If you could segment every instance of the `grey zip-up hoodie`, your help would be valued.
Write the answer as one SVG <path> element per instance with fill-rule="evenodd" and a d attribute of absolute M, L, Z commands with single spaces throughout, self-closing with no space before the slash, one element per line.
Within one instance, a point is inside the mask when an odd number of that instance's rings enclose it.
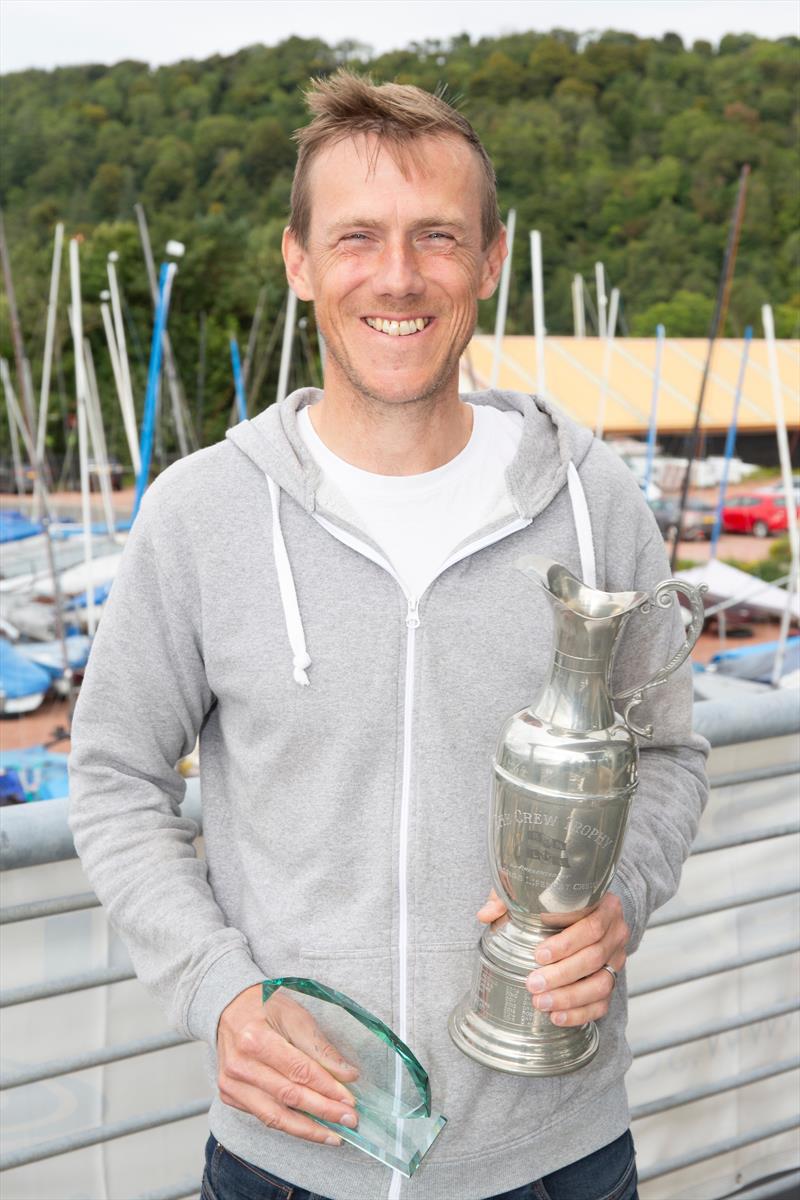
<path fill-rule="evenodd" d="M 297 431 L 296 410 L 320 395 L 307 389 L 231 430 L 226 441 L 175 464 L 152 485 L 138 517 L 98 633 L 75 715 L 71 769 L 71 824 L 84 868 L 129 949 L 139 977 L 162 1001 L 176 1027 L 208 1043 L 211 1073 L 220 1011 L 243 989 L 273 975 L 307 975 L 350 995 L 401 1033 L 430 1073 L 433 1105 L 449 1122 L 417 1174 L 399 1190 L 390 1171 L 351 1148 L 313 1145 L 264 1128 L 257 1119 L 214 1100 L 209 1120 L 216 1139 L 244 1160 L 333 1200 L 373 1200 L 398 1194 L 423 1200 L 475 1200 L 523 1185 L 607 1144 L 627 1128 L 624 974 L 600 1028 L 600 1051 L 589 1067 L 560 1078 L 520 1078 L 481 1067 L 458 1052 L 447 1034 L 447 1014 L 469 986 L 480 928 L 474 916 L 491 888 L 487 851 L 489 764 L 503 721 L 538 697 L 549 664 L 552 626 L 547 601 L 513 566 L 523 552 L 549 556 L 580 575 L 578 539 L 566 482 L 570 460 L 578 469 L 591 520 L 598 588 L 649 589 L 670 574 L 660 534 L 631 474 L 616 454 L 543 401 L 496 391 L 467 398 L 525 414 L 521 446 L 507 473 L 507 509 L 462 545 L 421 598 L 407 598 L 375 547 L 327 490 Z M 687 664 L 636 713 L 655 727 L 654 741 L 642 747 L 640 784 L 615 882 L 636 947 L 652 910 L 673 895 L 704 804 L 706 742 L 691 733 L 691 684 Z M 615 666 L 615 690 L 643 682 L 668 660 L 682 637 L 678 614 L 660 611 L 628 621 Z M 174 768 L 199 733 L 206 862 L 194 854 L 195 824 L 179 814 L 184 785 Z"/>

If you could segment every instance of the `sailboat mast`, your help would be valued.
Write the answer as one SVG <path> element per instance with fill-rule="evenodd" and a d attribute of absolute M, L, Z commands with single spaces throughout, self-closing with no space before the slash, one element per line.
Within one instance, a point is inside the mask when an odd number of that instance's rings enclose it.
<path fill-rule="evenodd" d="M 746 163 L 741 170 L 736 200 L 723 262 L 716 303 L 709 334 L 706 357 L 703 370 L 692 432 L 690 437 L 686 472 L 682 486 L 680 506 L 670 558 L 671 568 L 675 572 L 678 547 L 681 538 L 692 468 L 696 455 L 704 400 L 716 339 L 724 324 L 735 265 L 740 234 L 744 216 L 747 184 L 750 168 Z"/>
<path fill-rule="evenodd" d="M 498 383 L 506 321 L 513 247 L 516 219 L 516 209 L 509 209 L 506 225 L 507 255 L 502 266 L 498 297 L 494 339 L 494 348 L 490 384 L 490 388 L 496 388 Z"/>
<path fill-rule="evenodd" d="M 753 327 L 747 326 L 745 330 L 744 344 L 737 381 L 730 424 L 727 432 L 721 481 L 715 521 L 711 536 L 709 561 L 716 559 L 718 543 L 722 524 L 722 510 L 725 504 L 730 464 L 735 446 L 738 420 L 738 412 L 748 360 Z"/>
<path fill-rule="evenodd" d="M 71 238 L 69 246 L 71 297 L 71 323 L 73 339 L 75 366 L 79 453 L 84 550 L 87 582 L 87 632 L 91 638 L 96 630 L 96 621 L 92 575 L 92 540 L 88 453 L 88 437 L 86 404 L 87 388 L 83 341 L 82 308 L 80 282 L 79 244 L 77 239 Z"/>
<path fill-rule="evenodd" d="M 95 466 L 98 477 L 108 535 L 112 540 L 116 540 L 115 527 L 106 441 L 103 426 L 99 393 L 90 342 L 88 338 L 84 336 L 84 350 L 87 385 L 87 422 Z"/>
<path fill-rule="evenodd" d="M 122 311 L 120 292 L 116 269 L 118 258 L 117 252 L 110 252 L 107 261 L 107 272 L 114 325 L 114 339 L 119 366 L 121 386 L 118 391 L 124 426 L 134 472 L 138 474 L 140 467 L 138 436 L 129 361 L 127 351 L 126 336 Z M 110 349 L 111 340 L 107 326 L 106 331 Z"/>
<path fill-rule="evenodd" d="M 159 295 L 154 320 L 142 432 L 141 455 L 141 469 L 137 477 L 133 511 L 133 518 L 137 515 L 148 481 L 151 462 L 157 411 L 158 388 L 164 344 L 164 337 L 173 281 L 178 267 L 173 261 L 161 265 Z"/>
<path fill-rule="evenodd" d="M 603 352 L 601 384 L 598 406 L 598 411 L 595 434 L 598 439 L 602 439 L 604 434 L 606 407 L 610 373 L 611 359 L 617 320 L 619 300 L 619 289 L 613 287 L 611 295 L 610 311 L 606 322 L 605 313 L 605 292 L 598 309 L 599 314 L 603 314 L 602 321 L 604 330 L 603 337 Z M 603 264 L 597 264 L 601 269 Z"/>
<path fill-rule="evenodd" d="M 8 364 L 4 358 L 0 358 L 0 372 L 5 397 L 10 436 L 15 483 L 17 493 L 20 497 L 25 496 L 23 466 L 20 450 L 18 424 L 15 414 L 14 403 L 16 402 Z"/>
<path fill-rule="evenodd" d="M 531 251 L 533 302 L 533 320 L 536 355 L 536 389 L 539 396 L 544 397 L 546 388 L 545 349 L 545 324 L 543 287 L 542 244 L 540 231 L 535 230 L 530 233 Z"/>
<path fill-rule="evenodd" d="M 64 224 L 58 223 L 55 230 L 54 245 L 45 339 L 36 442 L 37 460 L 43 461 L 49 399 L 57 306 L 63 248 Z"/>
<path fill-rule="evenodd" d="M 177 369 L 169 335 L 165 333 L 165 342 L 163 348 L 163 357 L 175 428 L 181 456 L 184 457 L 190 452 L 185 425 L 183 402 Z M 159 287 L 156 277 L 154 261 L 146 218 L 142 204 L 137 203 L 134 207 L 137 219 L 154 310 L 157 308 L 159 300 Z"/>
<path fill-rule="evenodd" d="M 573 319 L 574 333 L 575 338 L 583 338 L 585 335 L 585 312 L 584 289 L 583 279 L 580 274 L 576 274 L 573 279 L 572 286 Z"/>
<path fill-rule="evenodd" d="M 772 686 L 777 686 L 781 677 L 788 633 L 792 597 L 800 595 L 800 533 L 798 525 L 790 451 L 788 440 L 781 383 L 777 359 L 773 312 L 769 304 L 762 306 L 762 320 L 767 345 L 771 387 L 775 412 L 776 433 L 787 516 L 787 524 L 790 552 L 790 570 L 786 604 L 782 615 L 780 631 L 771 679 Z"/>
<path fill-rule="evenodd" d="M 279 373 L 276 400 L 279 402 L 284 399 L 288 391 L 289 374 L 296 316 L 297 304 L 297 296 L 291 286 L 288 290 Z"/>
<path fill-rule="evenodd" d="M 247 417 L 247 407 L 244 382 L 238 343 L 236 337 L 230 336 L 230 350 L 238 416 L 240 421 L 245 421 Z"/>
<path fill-rule="evenodd" d="M 598 337 L 605 339 L 607 332 L 607 307 L 608 303 L 606 291 L 605 270 L 602 262 L 596 262 L 595 267 L 596 290 L 597 300 L 597 329 Z"/>
<path fill-rule="evenodd" d="M 664 324 L 658 324 L 656 331 L 656 352 L 653 379 L 647 446 L 647 451 L 643 492 L 646 500 L 649 496 L 652 478 L 657 428 L 657 417 L 663 348 L 665 335 L 665 328 Z"/>

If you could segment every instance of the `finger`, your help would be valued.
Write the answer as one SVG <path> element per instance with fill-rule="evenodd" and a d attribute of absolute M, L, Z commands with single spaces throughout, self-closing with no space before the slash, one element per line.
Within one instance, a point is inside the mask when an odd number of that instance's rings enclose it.
<path fill-rule="evenodd" d="M 479 921 L 486 924 L 490 924 L 504 915 L 507 911 L 507 907 L 503 901 L 498 897 L 496 892 L 493 888 L 489 897 L 482 907 L 478 911 L 476 915 Z"/>
<path fill-rule="evenodd" d="M 332 1100 L 309 1087 L 294 1082 L 271 1067 L 254 1060 L 244 1060 L 228 1069 L 228 1076 L 248 1087 L 255 1087 L 283 1108 L 298 1110 L 350 1128 L 358 1127 L 358 1118 L 353 1106 L 352 1097 L 348 1103 L 342 1099 Z"/>
<path fill-rule="evenodd" d="M 624 951 L 620 951 L 618 946 L 604 940 L 595 943 L 548 967 L 534 969 L 527 977 L 525 982 L 528 990 L 534 996 L 559 989 L 593 975 L 602 969 L 606 963 L 611 963 L 622 952 L 624 962 Z"/>
<path fill-rule="evenodd" d="M 344 1058 L 336 1045 L 332 1042 L 306 1009 L 300 1008 L 299 1013 L 292 1021 L 290 1030 L 284 1030 L 284 1035 L 289 1042 L 304 1052 L 326 1070 L 341 1080 L 355 1081 L 359 1076 L 358 1067 Z"/>
<path fill-rule="evenodd" d="M 233 1095 L 219 1092 L 224 1103 L 256 1116 L 267 1128 L 274 1129 L 304 1140 L 334 1146 L 341 1145 L 341 1138 L 332 1131 L 318 1125 L 308 1117 L 283 1107 L 271 1099 L 258 1088 L 240 1084 Z"/>
<path fill-rule="evenodd" d="M 565 1011 L 554 1012 L 551 1016 L 552 1023 L 560 1027 L 571 1027 L 583 1025 L 593 1020 L 601 1020 L 608 1012 L 608 1002 L 598 1002 L 589 1005 Z"/>
<path fill-rule="evenodd" d="M 277 1032 L 269 1031 L 265 1038 L 265 1052 L 261 1055 L 262 1061 L 297 1086 L 307 1088 L 331 1100 L 353 1104 L 355 1099 L 347 1089 L 331 1072 L 335 1065 L 331 1062 L 331 1069 L 327 1069 L 308 1054 L 289 1042 Z M 351 1079 L 357 1075 L 357 1071 L 351 1067 Z"/>
<path fill-rule="evenodd" d="M 604 1002 L 607 1008 L 616 985 L 617 980 L 609 971 L 601 967 L 598 971 L 572 985 L 546 991 L 533 996 L 532 1003 L 534 1008 L 540 1011 L 562 1012 Z M 617 973 L 623 970 L 626 959 L 624 951 L 613 956 L 609 963 Z"/>
<path fill-rule="evenodd" d="M 622 906 L 618 896 L 609 892 L 594 911 L 560 932 L 550 936 L 535 950 L 535 958 L 537 963 L 544 965 L 560 961 L 596 942 L 603 940 L 611 928 L 616 928 L 608 941 L 615 948 L 626 943 L 629 936 L 629 932 L 622 913 Z"/>

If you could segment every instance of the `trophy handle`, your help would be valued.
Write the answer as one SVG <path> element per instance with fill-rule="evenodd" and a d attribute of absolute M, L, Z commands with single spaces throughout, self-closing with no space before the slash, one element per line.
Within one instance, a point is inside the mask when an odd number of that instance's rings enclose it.
<path fill-rule="evenodd" d="M 694 586 L 676 579 L 669 579 L 657 585 L 653 594 L 653 601 L 659 608 L 666 609 L 672 605 L 672 593 L 681 593 L 688 599 L 691 610 L 691 621 L 685 632 L 685 641 L 669 661 L 647 682 L 629 689 L 613 697 L 614 703 L 627 701 L 623 713 L 623 722 L 632 733 L 648 739 L 653 737 L 653 725 L 639 727 L 630 718 L 631 710 L 642 702 L 645 692 L 664 683 L 673 672 L 685 662 L 692 650 L 703 627 L 705 616 L 703 594 L 708 590 L 707 585 Z M 651 612 L 651 601 L 647 601 L 639 611 L 645 614 Z"/>

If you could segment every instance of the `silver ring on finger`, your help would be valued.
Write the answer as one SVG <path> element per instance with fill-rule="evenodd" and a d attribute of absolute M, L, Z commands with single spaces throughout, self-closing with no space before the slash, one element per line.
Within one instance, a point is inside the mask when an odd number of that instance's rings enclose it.
<path fill-rule="evenodd" d="M 616 986 L 618 977 L 618 973 L 613 966 L 608 963 L 603 965 L 602 969 L 606 971 L 611 975 L 612 979 L 612 993 Z"/>

